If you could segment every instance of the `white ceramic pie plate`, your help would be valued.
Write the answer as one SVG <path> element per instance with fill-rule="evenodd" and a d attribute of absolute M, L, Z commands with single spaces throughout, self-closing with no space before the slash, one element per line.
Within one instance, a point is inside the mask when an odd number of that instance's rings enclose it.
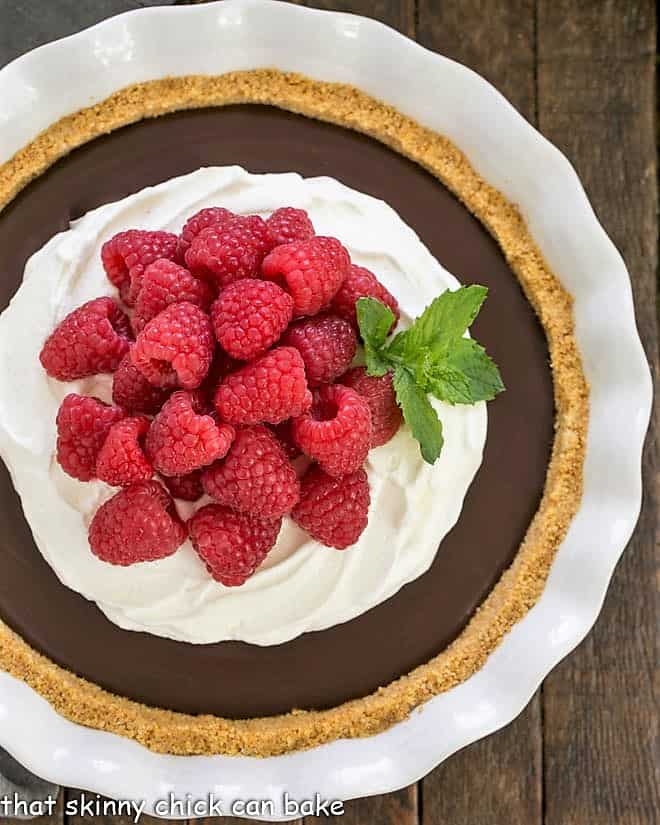
<path fill-rule="evenodd" d="M 597 221 L 574 170 L 564 156 L 528 124 L 493 87 L 469 69 L 425 49 L 380 23 L 352 15 L 316 11 L 267 0 L 228 0 L 210 5 L 150 8 L 121 15 L 75 35 L 32 51 L 0 70 L 0 164 L 55 120 L 100 100 L 126 85 L 169 75 L 220 74 L 231 70 L 271 67 L 300 72 L 321 80 L 349 82 L 454 140 L 484 177 L 519 206 L 545 257 L 574 298 L 577 335 L 592 393 L 583 503 L 555 560 L 544 594 L 536 606 L 516 625 L 478 673 L 460 686 L 431 700 L 408 720 L 369 739 L 339 741 L 310 751 L 276 758 L 174 757 L 153 754 L 132 741 L 72 724 L 57 715 L 46 702 L 24 684 L 0 672 L 0 743 L 31 770 L 49 780 L 123 799 L 145 799 L 150 807 L 171 792 L 180 797 L 205 798 L 211 791 L 229 805 L 233 799 L 273 799 L 278 806 L 286 790 L 292 798 L 346 799 L 391 791 L 419 779 L 455 751 L 507 724 L 520 713 L 548 672 L 581 641 L 596 620 L 614 567 L 634 528 L 641 502 L 641 451 L 651 406 L 651 380 L 635 325 L 629 277 L 621 257 Z M 271 820 L 285 819 L 279 806 Z"/>

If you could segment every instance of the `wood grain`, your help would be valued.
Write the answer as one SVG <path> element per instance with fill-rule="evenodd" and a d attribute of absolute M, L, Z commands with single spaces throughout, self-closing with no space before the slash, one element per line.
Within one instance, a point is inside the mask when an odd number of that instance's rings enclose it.
<path fill-rule="evenodd" d="M 417 39 L 423 45 L 472 68 L 496 86 L 528 120 L 535 122 L 535 0 L 509 0 L 503 3 L 490 0 L 445 0 L 441 3 L 436 0 L 419 0 L 417 15 Z"/>
<path fill-rule="evenodd" d="M 224 816 L 220 817 L 210 817 L 191 820 L 187 825 L 263 825 L 263 820 L 259 820 L 245 817 Z M 290 825 L 302 825 L 303 819 L 290 820 Z M 181 823 L 166 823 L 166 825 L 181 825 Z M 163 820 L 158 821 L 162 825 Z"/>
<path fill-rule="evenodd" d="M 640 522 L 615 576 L 598 623 L 581 647 L 548 677 L 544 685 L 546 825 L 585 825 L 592 822 L 622 825 L 646 825 L 660 821 L 658 793 L 658 714 L 657 710 L 658 682 L 657 632 L 660 620 L 657 580 L 658 447 L 657 418 L 644 457 L 645 501 Z M 654 118 L 654 7 L 650 0 L 571 2 L 564 0 L 539 0 L 538 29 L 538 100 L 540 129 L 572 159 L 602 222 L 628 264 L 633 284 L 638 325 L 650 359 L 657 369 L 656 273 L 657 267 L 657 175 Z"/>
<path fill-rule="evenodd" d="M 410 36 L 414 36 L 415 24 L 415 0 L 294 0 L 297 4 L 325 10 L 340 11 L 358 14 L 378 20 Z"/>
<path fill-rule="evenodd" d="M 418 825 L 419 821 L 418 794 L 418 786 L 413 785 L 408 788 L 392 793 L 362 799 L 352 800 L 345 803 L 344 814 L 340 816 L 325 816 L 314 819 L 310 818 L 305 818 L 305 825 L 312 825 L 316 822 L 331 823 L 335 825 Z"/>

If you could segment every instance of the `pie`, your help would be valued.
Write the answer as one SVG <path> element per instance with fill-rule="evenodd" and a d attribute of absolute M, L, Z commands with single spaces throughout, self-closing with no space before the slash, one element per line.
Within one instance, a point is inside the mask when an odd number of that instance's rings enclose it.
<path fill-rule="evenodd" d="M 408 227 L 433 259 L 462 283 L 482 283 L 490 289 L 487 307 L 475 324 L 474 333 L 499 365 L 507 388 L 489 407 L 483 459 L 465 493 L 457 522 L 444 536 L 429 568 L 386 596 L 348 605 L 343 614 L 266 638 L 274 601 L 249 601 L 257 629 L 247 642 L 236 636 L 214 642 L 196 632 L 154 632 L 134 619 L 141 605 L 125 620 L 63 583 L 39 549 L 49 542 L 40 530 L 36 543 L 7 471 L 0 474 L 5 529 L 0 540 L 0 666 L 38 691 L 65 717 L 80 724 L 117 733 L 163 753 L 277 755 L 342 738 L 372 735 L 398 722 L 431 697 L 455 686 L 477 671 L 510 628 L 539 599 L 554 556 L 579 505 L 588 415 L 588 392 L 574 335 L 571 299 L 543 259 L 516 208 L 474 171 L 459 147 L 357 89 L 272 70 L 255 70 L 214 77 L 185 77 L 138 84 L 54 124 L 0 168 L 0 245 L 4 252 L 0 304 L 5 307 L 22 282 L 27 260 L 73 221 L 152 186 L 163 186 L 207 168 L 242 167 L 255 177 L 295 172 L 304 180 L 330 177 L 337 186 L 388 204 L 390 225 Z M 0 432 L 4 404 L 31 376 L 14 375 L 7 366 L 0 374 Z M 423 526 L 432 517 L 433 501 L 420 495 L 421 506 L 410 517 Z M 378 211 L 351 212 L 369 233 Z M 379 499 L 382 513 L 397 506 L 396 497 Z M 43 502 L 53 504 L 50 487 L 42 488 Z M 7 454 L 6 432 L 0 447 Z M 39 487 L 29 497 L 39 501 Z"/>

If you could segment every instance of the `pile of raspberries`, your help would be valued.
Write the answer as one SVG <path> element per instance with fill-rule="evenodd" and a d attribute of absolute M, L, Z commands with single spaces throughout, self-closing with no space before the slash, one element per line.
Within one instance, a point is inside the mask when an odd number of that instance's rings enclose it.
<path fill-rule="evenodd" d="M 113 373 L 112 404 L 76 393 L 65 396 L 57 416 L 57 460 L 65 472 L 82 482 L 97 479 L 121 489 L 96 511 L 89 528 L 90 549 L 101 561 L 124 566 L 163 558 L 173 554 L 188 537 L 213 578 L 227 586 L 242 585 L 255 571 L 277 540 L 284 514 L 321 543 L 341 550 L 355 543 L 367 524 L 370 492 L 363 465 L 370 449 L 388 442 L 402 423 L 389 375 L 370 378 L 362 367 L 350 368 L 358 346 L 356 300 L 370 295 L 389 306 L 398 318 L 397 301 L 369 270 L 352 264 L 348 252 L 336 238 L 317 236 L 307 212 L 286 206 L 268 217 L 240 216 L 220 207 L 202 209 L 186 222 L 179 236 L 164 231 L 125 230 L 102 245 L 102 264 L 121 301 L 101 296 L 72 311 L 46 340 L 39 358 L 48 375 L 67 382 L 102 373 Z M 211 500 L 184 522 L 173 499 L 196 502 L 206 494 Z M 291 463 L 303 453 L 309 460 Z"/>

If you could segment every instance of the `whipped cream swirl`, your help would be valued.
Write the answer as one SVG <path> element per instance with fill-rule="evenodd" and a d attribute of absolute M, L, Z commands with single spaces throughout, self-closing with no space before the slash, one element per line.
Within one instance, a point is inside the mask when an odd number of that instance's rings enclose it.
<path fill-rule="evenodd" d="M 268 214 L 284 204 L 307 209 L 318 233 L 339 237 L 355 263 L 371 268 L 400 302 L 403 324 L 418 315 L 439 292 L 459 285 L 390 206 L 327 177 L 304 179 L 295 173 L 252 175 L 238 167 L 203 168 L 94 210 L 54 237 L 28 261 L 21 287 L 0 319 L 0 382 L 0 453 L 8 466 L 39 550 L 62 582 L 96 604 L 118 627 L 197 644 L 236 640 L 261 645 L 273 645 L 350 620 L 387 599 L 430 567 L 441 541 L 458 519 L 466 492 L 481 462 L 487 427 L 486 404 L 453 407 L 437 403 L 446 439 L 440 459 L 432 467 L 422 460 L 418 446 L 405 425 L 389 443 L 370 452 L 367 467 L 372 497 L 369 524 L 356 545 L 342 552 L 321 546 L 286 517 L 278 542 L 256 574 L 241 588 L 226 588 L 211 579 L 188 541 L 171 558 L 122 569 L 96 560 L 88 547 L 87 528 L 98 506 L 117 491 L 100 482 L 82 483 L 66 475 L 55 461 L 56 415 L 60 402 L 69 391 L 95 395 L 109 402 L 112 376 L 99 376 L 64 384 L 47 377 L 37 358 L 44 339 L 67 313 L 92 297 L 116 294 L 101 268 L 100 245 L 115 233 L 130 228 L 161 229 L 178 232 L 187 217 L 205 206 L 222 205 L 238 213 Z M 188 517 L 196 506 L 177 502 L 182 517 Z"/>

